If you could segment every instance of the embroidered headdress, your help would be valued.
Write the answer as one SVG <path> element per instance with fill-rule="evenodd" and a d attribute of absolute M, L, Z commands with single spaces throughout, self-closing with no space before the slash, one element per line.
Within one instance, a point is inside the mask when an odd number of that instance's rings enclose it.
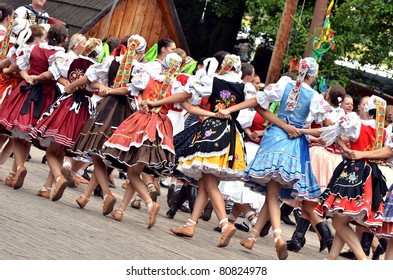
<path fill-rule="evenodd" d="M 231 71 L 238 72 L 241 70 L 241 61 L 239 56 L 231 54 L 227 54 L 224 59 L 221 65 L 221 67 L 218 73 L 219 75 L 223 75 L 227 74 Z"/>
<path fill-rule="evenodd" d="M 100 39 L 94 38 L 89 38 L 85 45 L 85 47 L 84 51 L 86 54 L 88 56 L 95 51 L 97 55 L 95 56 L 99 56 L 101 53 L 103 49 L 102 45 L 102 41 Z"/>
<path fill-rule="evenodd" d="M 9 24 L 7 28 L 6 34 L 1 44 L 0 53 L 0 60 L 1 60 L 5 59 L 8 52 L 10 46 L 9 45 L 13 30 L 13 26 L 14 28 L 17 24 L 18 23 L 14 20 L 12 20 Z"/>
<path fill-rule="evenodd" d="M 128 40 L 128 45 L 126 53 L 124 55 L 119 67 L 114 83 L 114 88 L 125 87 L 129 82 L 131 75 L 132 66 L 136 57 L 137 52 L 141 52 L 145 50 L 146 46 L 146 40 L 139 35 L 132 35 Z"/>
<path fill-rule="evenodd" d="M 374 145 L 374 150 L 382 148 L 384 144 L 384 138 L 383 140 L 384 130 L 384 125 L 386 109 L 386 101 L 378 96 L 372 95 L 369 99 L 367 105 L 366 103 L 365 109 L 368 111 L 375 109 L 376 111 L 375 117 L 376 125 L 375 127 L 376 131 L 376 139 Z"/>
<path fill-rule="evenodd" d="M 169 53 L 171 54 L 167 54 L 163 62 L 163 63 L 167 69 L 163 83 L 159 93 L 158 99 L 162 99 L 165 98 L 169 89 L 173 79 L 179 71 L 182 62 L 182 58 L 178 55 L 174 53 Z M 160 111 L 161 107 L 156 107 L 152 109 L 152 112 L 156 112 L 157 113 Z"/>
<path fill-rule="evenodd" d="M 287 101 L 286 107 L 286 111 L 294 111 L 298 101 L 298 96 L 300 92 L 302 85 L 303 82 L 306 75 L 313 77 L 317 75 L 318 69 L 318 65 L 315 59 L 311 57 L 307 57 L 301 60 L 300 59 L 299 68 L 299 72 L 296 81 L 295 86 L 294 86 L 289 94 Z"/>

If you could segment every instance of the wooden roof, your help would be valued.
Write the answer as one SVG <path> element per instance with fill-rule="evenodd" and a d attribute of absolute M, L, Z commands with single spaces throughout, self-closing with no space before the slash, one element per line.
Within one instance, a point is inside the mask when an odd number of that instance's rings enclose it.
<path fill-rule="evenodd" d="M 109 36 L 116 36 L 121 37 L 133 34 L 139 34 L 147 40 L 149 47 L 162 38 L 167 37 L 171 38 L 176 42 L 177 46 L 182 48 L 189 54 L 188 47 L 177 13 L 173 0 L 48 0 L 44 7 L 50 16 L 58 19 L 68 24 L 69 28 L 69 34 L 82 33 L 92 37 L 103 38 Z M 4 0 L 15 8 L 23 5 L 30 4 L 32 0 Z"/>

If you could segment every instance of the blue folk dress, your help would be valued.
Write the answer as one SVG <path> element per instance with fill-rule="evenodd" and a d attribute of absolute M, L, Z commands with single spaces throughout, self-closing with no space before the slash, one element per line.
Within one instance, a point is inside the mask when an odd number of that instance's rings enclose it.
<path fill-rule="evenodd" d="M 290 199 L 297 198 L 311 200 L 316 200 L 321 193 L 320 188 L 316 179 L 312 172 L 309 152 L 308 141 L 305 135 L 297 138 L 291 139 L 283 129 L 275 125 L 271 125 L 266 130 L 262 139 L 260 146 L 254 159 L 247 167 L 242 178 L 257 191 L 262 193 L 266 193 L 266 184 L 272 180 L 279 182 L 282 187 L 280 194 L 281 199 Z M 263 108 L 268 110 L 270 103 L 277 101 L 282 102 L 277 116 L 287 123 L 296 127 L 302 128 L 309 114 L 318 122 L 325 120 L 325 114 L 331 110 L 330 106 L 319 93 L 314 90 L 304 82 L 299 93 L 298 100 L 295 110 L 291 111 L 286 111 L 286 104 L 289 94 L 296 83 L 287 77 L 282 77 L 276 84 L 272 84 L 267 86 L 264 91 L 258 92 L 257 97 L 258 104 Z"/>

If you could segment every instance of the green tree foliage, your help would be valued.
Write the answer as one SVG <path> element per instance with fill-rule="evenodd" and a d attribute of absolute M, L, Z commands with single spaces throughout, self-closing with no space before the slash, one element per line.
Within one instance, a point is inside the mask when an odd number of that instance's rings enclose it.
<path fill-rule="evenodd" d="M 362 65 L 378 65 L 393 69 L 393 57 L 391 53 L 393 22 L 393 0 L 376 0 L 372 1 L 366 0 L 344 0 L 336 2 L 330 17 L 331 27 L 335 34 L 336 48 L 324 54 L 320 64 L 320 75 L 329 77 L 330 84 L 335 83 L 346 84 L 349 79 L 360 78 L 354 77 L 355 73 L 345 68 L 335 65 L 334 60 L 356 60 Z M 285 2 L 284 0 L 246 0 L 247 10 L 250 19 L 250 38 L 253 43 L 256 38 L 267 37 L 272 39 L 276 38 Z M 295 57 L 302 58 L 309 34 L 309 28 L 314 11 L 315 1 L 299 0 L 287 52 L 284 61 L 284 71 L 289 68 L 290 60 Z M 270 40 L 263 40 L 264 43 Z"/>
<path fill-rule="evenodd" d="M 251 48 L 256 48 L 255 39 L 262 40 L 260 47 L 273 49 L 279 26 L 284 6 L 286 0 L 209 0 L 203 24 L 200 20 L 206 0 L 174 0 L 192 55 L 197 59 L 203 56 L 209 56 L 218 50 L 224 49 L 228 51 L 233 51 L 237 33 L 240 29 L 240 19 L 245 15 L 243 19 L 242 31 L 248 34 Z M 393 56 L 390 49 L 393 44 L 393 0 L 337 0 L 330 17 L 331 27 L 335 32 L 336 48 L 324 54 L 320 63 L 320 75 L 329 77 L 330 84 L 337 83 L 344 85 L 351 79 L 358 79 L 357 73 L 336 65 L 334 60 L 356 60 L 362 65 L 378 65 L 393 69 Z M 310 34 L 310 27 L 316 0 L 299 0 L 284 61 L 284 71 L 288 70 L 292 58 L 302 58 Z"/>

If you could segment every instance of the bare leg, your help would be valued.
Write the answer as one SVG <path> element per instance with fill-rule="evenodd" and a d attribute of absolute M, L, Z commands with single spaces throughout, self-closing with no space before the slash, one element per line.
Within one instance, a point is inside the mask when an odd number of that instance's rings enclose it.
<path fill-rule="evenodd" d="M 191 214 L 191 217 L 184 226 L 180 227 L 174 227 L 170 229 L 170 231 L 177 235 L 182 236 L 193 237 L 195 232 L 195 227 L 199 218 L 200 217 L 208 202 L 208 195 L 206 191 L 203 178 L 199 180 L 198 185 L 198 193 L 195 202 L 194 208 Z"/>
<path fill-rule="evenodd" d="M 137 164 L 128 168 L 127 173 L 130 183 L 139 194 L 144 201 L 148 211 L 149 215 L 148 229 L 149 229 L 154 226 L 155 222 L 156 222 L 156 218 L 160 208 L 159 204 L 153 201 L 149 195 L 148 191 L 144 182 L 141 178 L 140 176 L 146 164 L 140 163 Z"/>
<path fill-rule="evenodd" d="M 205 189 L 209 196 L 214 210 L 219 220 L 219 225 L 221 228 L 221 235 L 220 240 L 218 244 L 219 247 L 226 247 L 229 243 L 236 230 L 233 224 L 229 223 L 226 213 L 225 207 L 225 203 L 223 199 L 220 191 L 218 187 L 218 178 L 211 174 L 204 174 L 203 177 Z"/>
<path fill-rule="evenodd" d="M 256 221 L 249 236 L 245 239 L 241 239 L 240 244 L 248 249 L 252 250 L 254 243 L 255 243 L 260 232 L 266 223 L 269 217 L 269 213 L 268 202 L 266 199 L 259 213 Z"/>
<path fill-rule="evenodd" d="M 17 183 L 17 188 L 20 188 L 23 184 L 26 173 L 25 169 L 24 164 L 26 160 L 27 144 L 27 142 L 21 139 L 16 138 L 12 138 L 12 147 L 14 154 L 14 161 L 16 165 L 16 170 L 15 183 L 16 185 Z M 24 172 L 19 171 L 18 173 L 18 169 L 23 171 Z M 15 184 L 14 186 L 15 189 Z"/>
<path fill-rule="evenodd" d="M 112 211 L 111 215 L 117 220 L 120 221 L 123 219 L 124 213 L 126 210 L 127 206 L 130 202 L 135 192 L 135 191 L 134 187 L 130 184 L 127 184 L 127 186 L 124 193 L 123 198 L 121 203 L 117 209 Z"/>
<path fill-rule="evenodd" d="M 352 229 L 349 224 L 351 218 L 347 217 L 338 215 L 334 215 L 332 220 L 333 226 L 345 243 L 347 243 L 350 248 L 355 255 L 357 259 L 367 259 L 367 257 L 364 252 L 362 248 L 361 244 L 356 234 Z M 334 245 L 334 240 L 333 243 Z M 341 251 L 342 247 L 340 250 Z"/>
<path fill-rule="evenodd" d="M 1 152 L 0 155 L 0 165 L 3 165 L 8 159 L 13 152 L 12 145 L 12 141 L 8 141 L 3 147 Z"/>
<path fill-rule="evenodd" d="M 278 258 L 281 260 L 285 260 L 288 256 L 287 247 L 286 242 L 282 238 L 281 220 L 280 209 L 279 196 L 280 186 L 278 182 L 274 181 L 270 181 L 267 185 L 267 189 L 266 200 L 268 201 L 268 205 L 270 220 L 272 224 L 275 246 Z"/>
<path fill-rule="evenodd" d="M 56 179 L 61 176 L 62 176 L 61 169 L 63 165 L 64 155 L 65 154 L 64 150 L 64 146 L 54 142 L 52 142 L 49 146 L 46 151 L 46 155 L 49 167 L 51 171 L 51 172 Z"/>
<path fill-rule="evenodd" d="M 393 241 L 391 237 L 388 242 L 388 243 L 385 254 L 385 260 L 393 260 Z"/>

